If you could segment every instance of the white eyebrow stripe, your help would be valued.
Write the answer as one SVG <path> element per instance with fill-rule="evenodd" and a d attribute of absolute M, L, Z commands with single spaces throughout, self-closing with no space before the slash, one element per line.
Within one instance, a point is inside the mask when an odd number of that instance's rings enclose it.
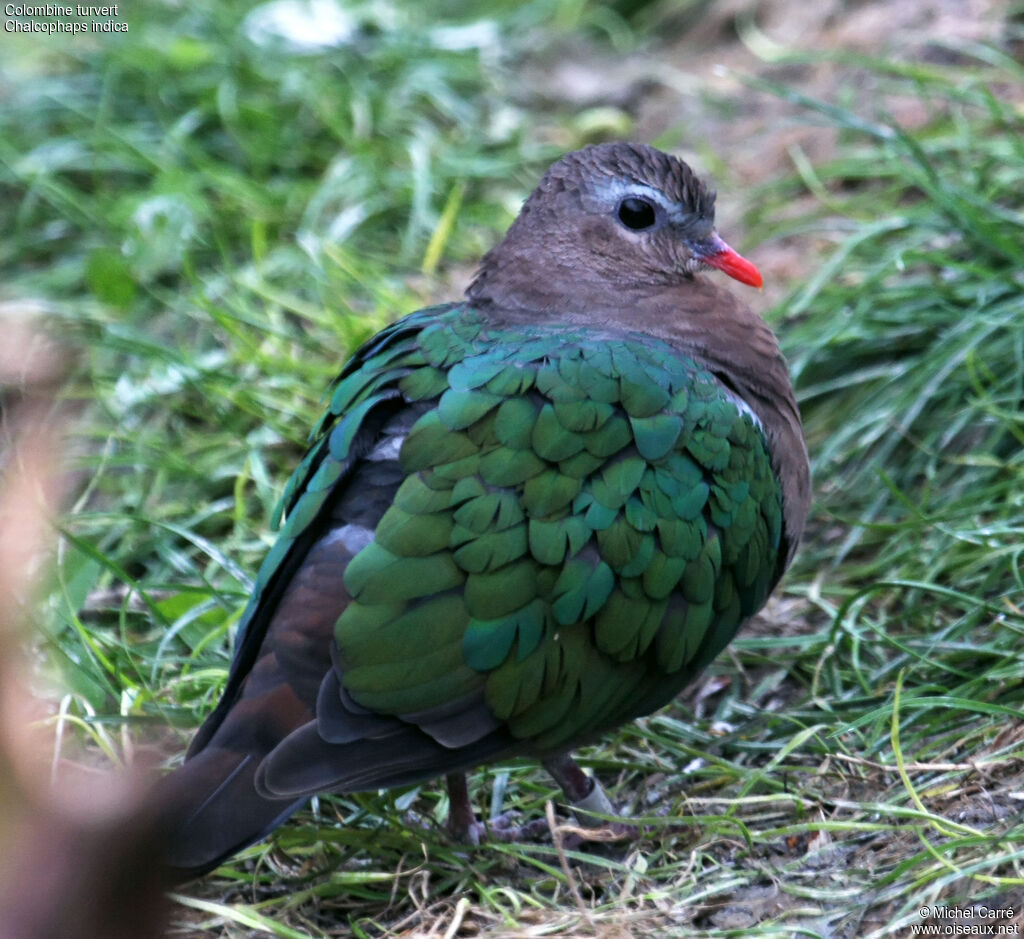
<path fill-rule="evenodd" d="M 601 180 L 599 195 L 607 195 L 609 203 L 617 203 L 625 198 L 632 197 L 645 199 L 658 205 L 663 209 L 670 221 L 679 222 L 683 220 L 686 214 L 680 204 L 669 199 L 659 190 L 648 185 L 625 179 L 616 178 Z"/>

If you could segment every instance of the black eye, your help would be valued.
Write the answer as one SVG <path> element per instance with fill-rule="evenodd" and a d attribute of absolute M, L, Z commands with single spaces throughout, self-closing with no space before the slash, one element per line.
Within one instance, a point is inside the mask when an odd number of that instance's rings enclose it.
<path fill-rule="evenodd" d="M 655 225 L 657 219 L 654 207 L 646 200 L 634 197 L 627 197 L 622 200 L 618 209 L 618 218 L 625 226 L 633 230 L 641 230 L 649 228 Z"/>

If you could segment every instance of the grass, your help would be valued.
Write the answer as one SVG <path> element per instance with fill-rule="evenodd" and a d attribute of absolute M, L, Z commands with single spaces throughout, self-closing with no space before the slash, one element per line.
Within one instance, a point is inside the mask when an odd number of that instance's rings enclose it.
<path fill-rule="evenodd" d="M 852 61 L 873 83 L 875 106 L 852 109 L 763 82 L 750 92 L 784 97 L 840 138 L 834 159 L 813 165 L 794 150 L 795 173 L 750 194 L 751 242 L 796 238 L 830 247 L 770 315 L 783 338 L 799 391 L 814 461 L 817 501 L 808 536 L 782 596 L 679 703 L 610 737 L 584 757 L 646 833 L 632 848 L 561 857 L 554 844 L 454 848 L 439 829 L 447 803 L 440 787 L 316 800 L 308 813 L 178 896 L 179 935 L 498 935 L 907 936 L 921 906 L 978 902 L 1024 911 L 1022 613 L 1024 329 L 1024 154 L 1020 66 L 996 50 L 973 48 L 953 67 Z M 610 117 L 537 110 L 516 96 L 516 63 L 551 21 L 565 33 L 637 43 L 628 11 L 541 1 L 489 11 L 468 1 L 443 33 L 411 4 L 360 7 L 350 39 L 325 56 L 254 44 L 246 35 L 247 5 L 227 2 L 204 12 L 146 3 L 133 8 L 129 37 L 91 46 L 11 44 L 0 123 L 0 258 L 6 315 L 40 305 L 79 355 L 64 395 L 74 418 L 67 447 L 74 492 L 39 615 L 39 675 L 66 688 L 51 722 L 69 759 L 124 764 L 145 740 L 177 755 L 222 688 L 234 627 L 270 535 L 270 513 L 341 361 L 364 338 L 400 314 L 456 292 L 470 266 L 502 231 L 545 163 Z M 478 805 L 541 817 L 553 791 L 538 769 L 524 762 L 481 769 L 472 781 Z M 927 113 L 912 133 L 885 116 L 885 101 L 909 94 Z"/>

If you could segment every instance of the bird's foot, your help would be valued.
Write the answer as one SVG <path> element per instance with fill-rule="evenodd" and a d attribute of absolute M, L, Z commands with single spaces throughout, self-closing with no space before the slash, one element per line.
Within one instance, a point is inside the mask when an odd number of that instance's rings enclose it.
<path fill-rule="evenodd" d="M 517 825 L 518 813 L 508 811 L 483 823 L 477 819 L 470 801 L 464 773 L 447 775 L 450 806 L 447 827 L 453 840 L 461 844 L 478 845 L 487 841 L 508 842 L 522 842 L 538 840 L 548 832 L 547 822 L 543 819 L 530 822 L 523 825 Z"/>
<path fill-rule="evenodd" d="M 487 842 L 516 843 L 542 840 L 548 833 L 548 826 L 546 821 L 542 819 L 535 820 L 522 825 L 516 824 L 519 814 L 515 812 L 507 812 L 483 822 L 473 817 L 471 821 L 455 824 L 454 816 L 449 819 L 448 828 L 450 835 L 458 843 L 476 845 Z"/>
<path fill-rule="evenodd" d="M 604 817 L 617 814 L 614 807 L 596 778 L 586 774 L 570 756 L 565 755 L 544 761 L 544 766 L 560 786 L 577 821 L 577 825 L 559 825 L 558 830 L 562 847 L 572 850 L 582 847 L 585 843 L 605 843 L 640 839 L 642 832 L 638 827 L 629 823 Z"/>
<path fill-rule="evenodd" d="M 458 843 L 476 846 L 486 841 L 505 842 L 525 842 L 542 840 L 550 835 L 558 839 L 562 846 L 569 849 L 579 848 L 587 843 L 604 843 L 639 839 L 641 830 L 627 822 L 606 818 L 616 814 L 615 809 L 597 780 L 586 774 L 568 755 L 545 761 L 544 765 L 560 785 L 578 824 L 557 824 L 547 819 L 537 819 L 521 825 L 515 824 L 519 813 L 507 812 L 485 822 L 478 821 L 472 807 L 464 774 L 458 773 L 447 776 L 450 806 L 447 827 L 452 838 Z"/>

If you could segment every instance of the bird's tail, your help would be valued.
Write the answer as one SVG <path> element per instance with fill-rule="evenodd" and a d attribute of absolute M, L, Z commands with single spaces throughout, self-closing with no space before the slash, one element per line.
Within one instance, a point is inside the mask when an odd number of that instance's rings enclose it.
<path fill-rule="evenodd" d="M 276 795 L 259 787 L 257 771 L 268 755 L 295 730 L 315 720 L 316 702 L 322 680 L 332 669 L 330 653 L 334 624 L 349 599 L 338 578 L 352 554 L 339 539 L 320 542 L 304 556 L 299 552 L 293 564 L 305 563 L 298 571 L 285 570 L 278 578 L 285 586 L 267 588 L 262 602 L 240 630 L 240 643 L 223 698 L 195 736 L 184 764 L 161 781 L 158 790 L 167 842 L 164 861 L 173 880 L 182 880 L 205 873 L 238 851 L 266 836 L 306 801 L 307 795 Z"/>
<path fill-rule="evenodd" d="M 170 880 L 175 882 L 190 879 L 213 869 L 230 856 L 267 835 L 302 805 L 305 799 L 276 800 L 261 796 L 254 785 L 254 777 L 259 761 L 253 755 L 230 750 L 213 744 L 202 750 L 180 768 L 160 781 L 157 788 L 162 828 L 167 834 L 163 860 Z"/>
<path fill-rule="evenodd" d="M 297 676 L 281 664 L 287 659 L 273 634 L 261 646 L 261 656 L 232 692 L 231 683 L 225 697 L 197 733 L 183 765 L 158 782 L 156 795 L 166 840 L 163 861 L 172 882 L 189 879 L 211 870 L 231 855 L 266 836 L 304 803 L 307 796 L 276 797 L 273 793 L 261 792 L 256 783 L 257 770 L 268 754 L 295 729 L 311 721 L 319 676 L 328 665 L 316 664 Z"/>

